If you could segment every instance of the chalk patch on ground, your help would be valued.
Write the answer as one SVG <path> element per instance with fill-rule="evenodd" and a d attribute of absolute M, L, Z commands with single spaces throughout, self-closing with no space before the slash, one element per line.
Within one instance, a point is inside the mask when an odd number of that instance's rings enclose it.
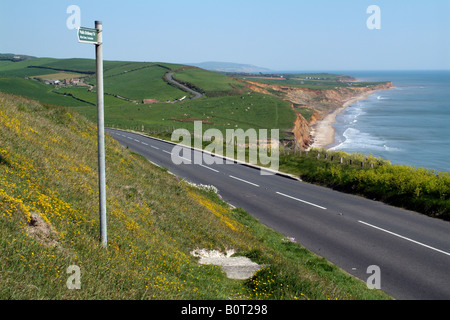
<path fill-rule="evenodd" d="M 217 250 L 196 249 L 190 253 L 195 257 L 200 257 L 199 263 L 207 265 L 215 265 L 220 266 L 225 273 L 226 273 L 228 278 L 235 279 L 247 279 L 251 277 L 259 270 L 265 267 L 265 265 L 259 265 L 246 257 L 231 257 L 236 252 L 233 250 L 227 250 L 225 254 Z"/>

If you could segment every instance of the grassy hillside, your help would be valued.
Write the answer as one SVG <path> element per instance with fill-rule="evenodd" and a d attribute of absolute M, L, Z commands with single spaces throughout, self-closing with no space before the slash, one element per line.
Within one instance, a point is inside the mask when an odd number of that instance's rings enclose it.
<path fill-rule="evenodd" d="M 208 96 L 211 97 L 240 94 L 249 91 L 242 82 L 237 81 L 237 79 L 215 72 L 197 68 L 188 67 L 176 71 L 175 78 L 182 83 L 188 83 L 193 85 Z"/>
<path fill-rule="evenodd" d="M 64 107 L 51 107 L 26 99 L 0 93 L 0 256 L 0 299 L 389 299 L 379 290 L 368 290 L 364 283 L 348 275 L 326 261 L 260 224 L 241 209 L 230 209 L 215 193 L 190 186 L 119 145 L 111 138 L 106 139 L 108 235 L 108 249 L 99 247 L 96 128 L 89 120 Z M 235 249 L 238 255 L 245 255 L 266 266 L 249 280 L 234 280 L 227 278 L 219 267 L 202 265 L 189 252 L 199 248 L 224 250 Z M 69 290 L 66 285 L 69 275 L 65 272 L 72 264 L 81 268 L 81 290 Z"/>
<path fill-rule="evenodd" d="M 16 77 L 0 77 L 0 92 L 18 95 L 34 99 L 39 101 L 44 104 L 61 105 L 72 107 L 77 106 L 81 104 L 86 105 L 86 103 L 76 100 L 68 96 L 60 95 L 55 92 L 53 86 L 46 85 L 40 82 L 35 80 L 27 79 Z"/>
<path fill-rule="evenodd" d="M 178 127 L 192 130 L 194 121 L 203 120 L 205 130 L 212 127 L 222 130 L 238 128 L 247 128 L 281 129 L 281 136 L 290 140 L 291 136 L 284 133 L 291 130 L 296 116 L 289 103 L 277 97 L 253 92 L 240 80 L 218 73 L 197 68 L 184 66 L 178 64 L 117 61 L 104 61 L 105 121 L 108 126 L 126 129 L 143 130 L 148 133 L 170 132 Z M 44 104 L 61 105 L 74 108 L 89 118 L 95 121 L 96 90 L 95 61 L 88 59 L 64 59 L 36 58 L 18 62 L 8 61 L 0 61 L 0 92 L 20 95 L 34 99 Z M 191 101 L 188 93 L 167 82 L 165 76 L 169 72 L 173 72 L 175 79 L 205 94 L 203 98 Z M 62 85 L 58 86 L 44 84 L 44 80 L 59 79 L 69 75 L 76 75 L 84 80 L 85 86 Z M 142 99 L 154 99 L 161 102 L 151 105 L 142 105 Z M 170 103 L 185 96 L 189 99 Z"/>
<path fill-rule="evenodd" d="M 158 133 L 164 131 L 170 132 L 177 128 L 186 128 L 193 132 L 194 121 L 203 121 L 203 129 L 216 128 L 225 132 L 226 129 L 234 129 L 238 127 L 245 130 L 249 128 L 264 129 L 280 128 L 281 132 L 291 130 L 295 114 L 288 103 L 277 98 L 257 93 L 235 96 L 227 96 L 178 102 L 174 104 L 160 103 L 149 105 L 136 105 L 130 106 L 112 105 L 106 109 L 105 122 L 107 126 L 125 129 L 142 130 L 143 126 L 145 133 Z M 96 109 L 88 107 L 78 107 L 74 109 L 93 120 L 96 120 Z"/>
<path fill-rule="evenodd" d="M 162 79 L 163 77 L 170 69 L 163 66 L 151 64 L 148 64 L 133 71 L 124 72 L 107 76 L 104 80 L 105 92 L 115 94 L 139 101 L 139 103 L 144 99 L 155 99 L 161 101 L 172 100 L 181 98 L 186 95 L 186 93 L 177 88 L 166 83 Z"/>
<path fill-rule="evenodd" d="M 35 99 L 43 103 L 57 104 L 71 107 L 88 105 L 91 100 L 85 96 L 95 96 L 95 89 L 88 86 L 79 87 L 64 98 L 58 97 L 62 93 L 66 93 L 71 90 L 71 85 L 61 88 L 50 85 L 46 85 L 42 82 L 50 78 L 62 80 L 64 75 L 73 74 L 85 79 L 85 83 L 95 87 L 96 83 L 95 70 L 95 60 L 89 59 L 64 59 L 36 58 L 18 62 L 8 61 L 0 61 L 0 91 L 10 93 L 22 95 Z M 161 101 L 178 99 L 187 94 L 163 81 L 163 75 L 174 67 L 178 68 L 181 66 L 170 64 L 162 64 L 138 62 L 114 61 L 104 61 L 104 90 L 107 95 L 123 97 L 118 101 L 105 101 L 105 105 L 130 104 L 130 100 L 140 102 L 144 99 L 157 99 Z"/>

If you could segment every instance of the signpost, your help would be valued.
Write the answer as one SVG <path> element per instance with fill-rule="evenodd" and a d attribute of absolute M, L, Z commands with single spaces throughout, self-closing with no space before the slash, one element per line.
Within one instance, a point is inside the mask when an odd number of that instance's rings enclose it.
<path fill-rule="evenodd" d="M 78 30 L 78 39 L 80 43 L 98 44 L 98 34 L 97 29 L 95 29 L 80 27 Z"/>
<path fill-rule="evenodd" d="M 80 27 L 78 30 L 78 41 L 81 43 L 95 44 L 96 48 L 96 64 L 97 86 L 97 111 L 98 133 L 98 157 L 99 179 L 99 203 L 100 225 L 101 244 L 105 247 L 107 246 L 107 232 L 106 209 L 105 161 L 105 149 L 104 126 L 104 97 L 103 74 L 103 65 L 102 22 L 98 21 L 95 21 L 95 29 Z"/>

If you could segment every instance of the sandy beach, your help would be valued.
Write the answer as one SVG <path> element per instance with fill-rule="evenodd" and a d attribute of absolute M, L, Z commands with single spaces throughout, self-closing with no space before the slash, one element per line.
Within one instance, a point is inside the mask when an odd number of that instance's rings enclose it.
<path fill-rule="evenodd" d="M 314 141 L 310 148 L 310 149 L 315 148 L 319 149 L 323 148 L 327 149 L 328 146 L 334 144 L 335 140 L 335 130 L 333 125 L 336 121 L 337 115 L 356 102 L 360 100 L 364 100 L 373 94 L 382 90 L 372 90 L 364 93 L 348 100 L 344 102 L 342 106 L 334 111 L 328 114 L 322 119 L 312 125 L 312 130 L 311 134 L 313 137 Z"/>

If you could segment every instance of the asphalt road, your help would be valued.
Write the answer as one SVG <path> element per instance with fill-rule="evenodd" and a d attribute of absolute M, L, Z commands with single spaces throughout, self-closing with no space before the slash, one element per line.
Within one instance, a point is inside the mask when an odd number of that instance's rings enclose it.
<path fill-rule="evenodd" d="M 173 144 L 157 140 L 141 135 L 118 130 L 108 129 L 111 136 L 124 146 L 142 155 L 154 163 L 170 170 L 173 174 L 192 182 L 216 186 L 224 200 L 234 206 L 243 208 L 264 224 L 286 236 L 295 238 L 296 242 L 333 263 L 349 273 L 365 282 L 377 275 L 381 289 L 396 299 L 407 300 L 450 300 L 450 223 L 359 197 L 338 192 L 325 188 L 309 184 L 280 175 L 261 175 L 259 169 L 240 164 L 195 164 L 186 160 L 187 164 L 175 165 L 171 158 Z M 193 154 L 200 152 L 188 150 L 194 160 Z M 372 266 L 377 266 L 379 271 L 373 271 Z"/>
<path fill-rule="evenodd" d="M 174 72 L 171 72 L 167 74 L 167 79 L 170 83 L 171 82 L 177 86 L 194 95 L 195 96 L 191 99 L 197 99 L 202 97 L 203 96 L 201 93 L 197 92 L 182 84 L 173 79 Z"/>

